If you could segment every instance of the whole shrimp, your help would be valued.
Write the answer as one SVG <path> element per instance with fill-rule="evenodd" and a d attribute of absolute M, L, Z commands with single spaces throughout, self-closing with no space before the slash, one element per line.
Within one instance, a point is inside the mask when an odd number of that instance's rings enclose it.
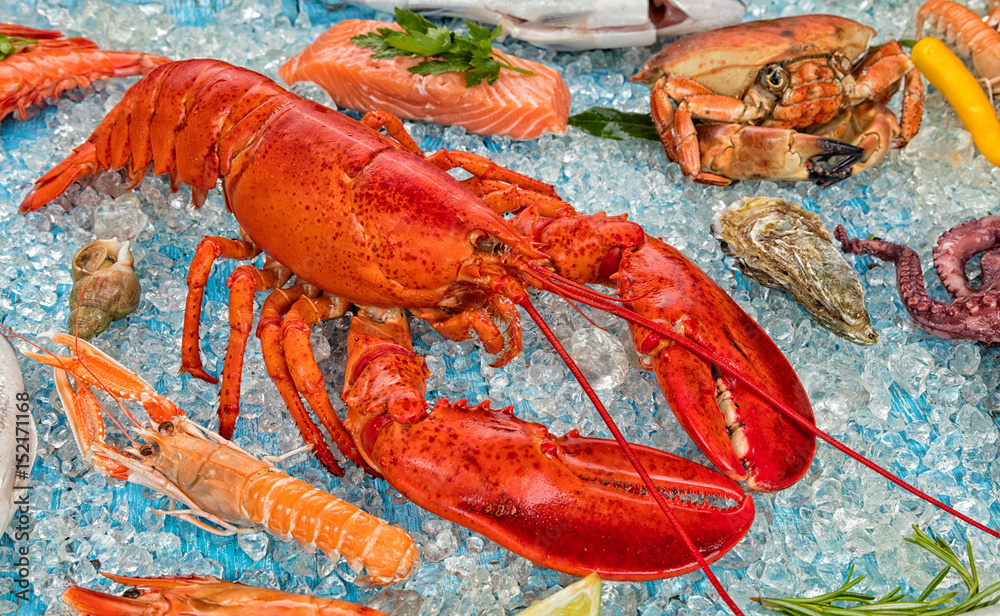
<path fill-rule="evenodd" d="M 93 81 L 146 74 L 169 59 L 141 52 L 100 50 L 91 40 L 79 37 L 65 38 L 59 31 L 43 30 L 8 24 L 0 24 L 0 36 L 15 39 L 19 46 L 13 53 L 5 58 L 0 55 L 0 120 L 16 110 L 22 120 L 27 119 L 27 109 L 49 97 L 55 97 L 69 89 L 89 86 Z"/>
<path fill-rule="evenodd" d="M 131 616 L 219 616 L 243 614 L 250 611 L 261 616 L 386 616 L 383 612 L 343 601 L 290 593 L 272 589 L 252 587 L 211 577 L 189 575 L 154 578 L 137 578 L 106 574 L 102 574 L 113 581 L 135 587 L 121 597 L 74 586 L 65 591 L 62 597 L 63 602 L 83 614 Z"/>
<path fill-rule="evenodd" d="M 992 13 L 988 21 L 973 11 L 951 0 L 927 0 L 918 11 L 916 22 L 916 39 L 921 37 L 925 21 L 943 34 L 945 39 L 961 57 L 971 58 L 973 66 L 992 102 L 994 94 L 1000 94 L 1000 33 L 996 28 L 1000 23 L 1000 0 L 991 2 L 990 9 Z"/>
<path fill-rule="evenodd" d="M 310 552 L 320 549 L 334 562 L 342 555 L 356 573 L 367 568 L 367 575 L 354 580 L 360 586 L 380 586 L 404 580 L 419 560 L 413 539 L 405 531 L 363 511 L 349 503 L 282 472 L 267 461 L 257 459 L 224 438 L 186 418 L 178 407 L 158 393 L 146 382 L 91 345 L 67 334 L 52 334 L 53 341 L 71 346 L 74 355 L 65 357 L 30 352 L 25 355 L 55 367 L 55 383 L 73 433 L 86 462 L 104 474 L 152 488 L 188 508 L 161 512 L 179 517 L 207 531 L 223 535 L 264 530 L 284 540 L 294 539 Z M 150 417 L 150 429 L 144 428 L 130 415 L 143 444 L 120 452 L 105 443 L 100 404 L 90 389 L 91 384 L 123 399 L 140 400 Z M 67 374 L 71 371 L 79 386 L 73 388 Z"/>

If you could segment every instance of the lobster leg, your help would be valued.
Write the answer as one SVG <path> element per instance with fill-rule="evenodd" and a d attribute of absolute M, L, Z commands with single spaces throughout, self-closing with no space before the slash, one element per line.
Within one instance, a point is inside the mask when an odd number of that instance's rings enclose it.
<path fill-rule="evenodd" d="M 231 440 L 239 410 L 240 391 L 243 362 L 246 346 L 253 324 L 253 300 L 256 292 L 274 288 L 278 283 L 278 273 L 269 271 L 246 265 L 236 268 L 227 281 L 230 291 L 229 303 L 230 331 L 226 354 L 220 378 L 220 402 L 218 410 L 220 423 L 218 433 Z"/>
<path fill-rule="evenodd" d="M 198 245 L 187 277 L 188 293 L 186 303 L 182 337 L 181 372 L 185 372 L 195 377 L 214 384 L 218 383 L 217 379 L 206 372 L 203 367 L 200 352 L 200 323 L 204 289 L 207 283 L 212 265 L 216 259 L 225 258 L 248 260 L 257 256 L 261 252 L 251 242 L 212 236 L 204 238 Z"/>
<path fill-rule="evenodd" d="M 297 395 L 301 394 L 306 400 L 342 453 L 359 465 L 364 465 L 350 435 L 341 423 L 326 391 L 325 380 L 315 360 L 309 339 L 311 325 L 344 315 L 350 305 L 345 300 L 328 295 L 313 298 L 305 294 L 294 302 L 285 316 L 280 330 L 281 344 L 285 361 Z"/>
<path fill-rule="evenodd" d="M 312 445 L 313 454 L 335 475 L 342 476 L 343 472 L 338 462 L 328 447 L 320 429 L 311 418 L 300 397 L 288 368 L 282 343 L 280 333 L 283 316 L 300 297 L 307 293 L 318 293 L 318 290 L 306 285 L 296 285 L 286 289 L 278 289 L 272 292 L 265 301 L 262 308 L 256 335 L 261 341 L 263 359 L 269 376 L 277 388 L 304 440 Z"/>
<path fill-rule="evenodd" d="M 564 203 L 557 195 L 553 186 L 530 177 L 500 166 L 489 159 L 472 153 L 442 149 L 428 156 L 424 154 L 405 128 L 404 124 L 393 114 L 383 111 L 368 111 L 361 120 L 362 124 L 373 130 L 385 129 L 387 134 L 407 151 L 423 158 L 445 171 L 459 167 L 472 174 L 474 181 L 464 181 L 465 186 L 478 195 L 483 197 L 504 188 L 517 187 L 525 189 L 559 203 Z M 489 183 L 484 186 L 482 182 Z"/>
<path fill-rule="evenodd" d="M 361 121 L 363 125 L 373 130 L 378 131 L 384 128 L 387 134 L 408 151 L 421 157 L 426 156 L 406 130 L 401 120 L 397 117 L 389 112 L 376 110 L 366 112 Z"/>
<path fill-rule="evenodd" d="M 498 165 L 490 159 L 474 154 L 466 152 L 442 149 L 428 156 L 427 161 L 446 171 L 459 167 L 476 177 L 483 180 L 496 180 L 551 197 L 559 199 L 553 186 L 530 177 Z"/>
<path fill-rule="evenodd" d="M 581 437 L 576 431 L 556 439 L 542 425 L 518 420 L 509 408 L 494 411 L 487 402 L 470 407 L 465 401 L 438 401 L 428 414 L 423 396 L 426 370 L 422 359 L 411 351 L 406 323 L 400 310 L 373 317 L 364 314 L 353 319 L 348 345 L 349 363 L 343 398 L 349 407 L 348 425 L 363 454 L 395 489 L 425 509 L 481 533 L 514 552 L 542 565 L 576 575 L 595 570 L 605 579 L 657 579 L 690 571 L 699 566 L 670 524 L 664 524 L 661 512 L 614 441 Z M 704 560 L 714 561 L 736 544 L 753 523 L 753 502 L 734 482 L 703 466 L 654 449 L 632 446 Z"/>
<path fill-rule="evenodd" d="M 335 475 L 342 476 L 344 472 L 329 448 L 322 432 L 303 403 L 300 392 L 307 391 L 306 396 L 343 454 L 359 464 L 363 463 L 353 443 L 330 404 L 321 378 L 317 382 L 316 377 L 319 372 L 308 341 L 309 323 L 303 320 L 303 314 L 312 322 L 319 322 L 321 314 L 327 314 L 326 318 L 334 318 L 343 314 L 349 305 L 345 302 L 332 297 L 320 298 L 320 291 L 311 285 L 299 284 L 286 289 L 277 289 L 265 300 L 257 330 L 267 371 L 278 390 L 305 441 L 310 444 L 317 459 Z M 330 409 L 326 414 L 321 411 L 325 408 Z M 324 405 L 320 397 L 326 398 Z"/>

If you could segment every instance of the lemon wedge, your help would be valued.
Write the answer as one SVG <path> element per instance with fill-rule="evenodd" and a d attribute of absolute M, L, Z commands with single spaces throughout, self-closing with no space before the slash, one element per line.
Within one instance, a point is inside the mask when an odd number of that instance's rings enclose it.
<path fill-rule="evenodd" d="M 536 602 L 515 616 L 599 616 L 601 609 L 601 594 L 602 584 L 597 572 L 591 574 L 544 599 Z"/>

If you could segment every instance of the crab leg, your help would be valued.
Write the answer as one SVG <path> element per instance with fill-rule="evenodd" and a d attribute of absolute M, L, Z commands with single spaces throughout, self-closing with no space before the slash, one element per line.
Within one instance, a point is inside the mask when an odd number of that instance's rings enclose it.
<path fill-rule="evenodd" d="M 516 419 L 510 407 L 496 411 L 486 403 L 471 406 L 464 401 L 439 400 L 428 413 L 424 395 L 424 360 L 412 352 L 405 320 L 399 310 L 353 318 L 348 344 L 349 362 L 343 397 L 349 407 L 348 424 L 364 456 L 394 488 L 425 509 L 478 532 L 536 563 L 575 575 L 597 570 L 604 579 L 657 579 L 699 568 L 681 536 L 686 533 L 706 562 L 714 561 L 736 544 L 753 524 L 753 501 L 733 481 L 701 465 L 648 447 L 631 445 L 682 527 L 680 533 L 664 522 L 658 506 L 646 493 L 641 480 L 615 441 L 582 437 L 575 431 L 556 438 L 541 425 Z"/>
<path fill-rule="evenodd" d="M 754 126 L 747 123 L 759 119 L 763 112 L 737 99 L 719 95 L 689 79 L 674 74 L 655 82 L 652 92 L 652 115 L 669 159 L 678 163 L 685 174 L 702 183 L 728 185 L 734 180 L 751 179 L 790 179 L 834 182 L 850 176 L 852 165 L 865 153 L 861 148 L 827 136 L 807 134 L 788 128 Z M 815 164 L 833 157 L 845 157 L 829 169 Z M 681 100 L 675 110 L 671 99 Z M 695 119 L 711 122 L 695 125 Z"/>

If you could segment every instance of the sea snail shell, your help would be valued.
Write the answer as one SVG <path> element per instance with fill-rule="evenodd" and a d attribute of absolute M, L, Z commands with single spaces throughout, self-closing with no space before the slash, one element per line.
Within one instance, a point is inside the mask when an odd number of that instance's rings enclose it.
<path fill-rule="evenodd" d="M 134 311 L 139 302 L 141 290 L 139 279 L 134 271 L 134 260 L 129 248 L 129 241 L 120 242 L 116 239 L 94 241 L 77 252 L 72 261 L 72 274 L 75 282 L 70 295 L 71 312 L 68 323 L 69 332 L 87 340 L 105 330 L 112 322 L 120 319 Z"/>

